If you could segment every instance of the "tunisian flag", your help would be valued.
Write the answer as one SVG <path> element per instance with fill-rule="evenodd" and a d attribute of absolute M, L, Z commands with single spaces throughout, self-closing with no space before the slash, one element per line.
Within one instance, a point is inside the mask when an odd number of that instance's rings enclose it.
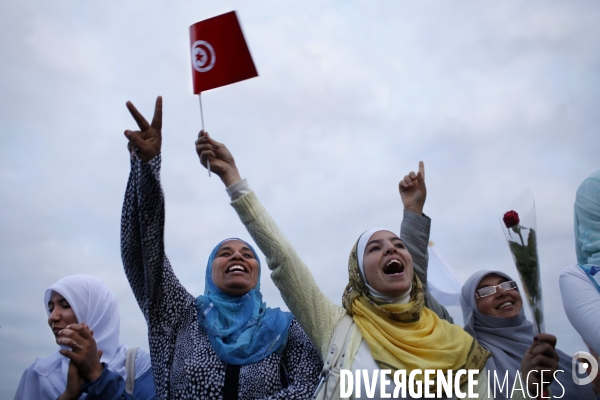
<path fill-rule="evenodd" d="M 254 77 L 258 75 L 238 21 L 235 11 L 227 13 L 202 21 L 190 26 L 191 54 L 194 94 Z"/>

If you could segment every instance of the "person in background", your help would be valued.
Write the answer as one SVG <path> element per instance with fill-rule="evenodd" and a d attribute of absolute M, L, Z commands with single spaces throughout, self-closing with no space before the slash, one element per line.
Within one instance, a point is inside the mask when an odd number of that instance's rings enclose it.
<path fill-rule="evenodd" d="M 36 359 L 24 372 L 15 396 L 15 400 L 67 400 L 71 399 L 106 400 L 129 399 L 150 400 L 155 398 L 153 378 L 149 353 L 141 349 L 133 349 L 128 353 L 129 348 L 119 342 L 120 322 L 118 307 L 114 294 L 100 279 L 89 275 L 71 275 L 60 280 L 45 291 L 44 302 L 48 316 L 48 323 L 59 346 L 50 356 Z M 130 363 L 125 363 L 129 353 Z"/>
<path fill-rule="evenodd" d="M 308 399 L 314 392 L 322 365 L 314 346 L 290 313 L 266 307 L 260 291 L 260 260 L 250 244 L 237 238 L 226 239 L 217 244 L 211 253 L 206 266 L 204 295 L 196 297 L 189 293 L 176 277 L 165 253 L 164 242 L 165 204 L 160 182 L 162 127 L 162 97 L 157 97 L 153 121 L 150 125 L 130 102 L 126 104 L 141 131 L 125 131 L 131 156 L 131 169 L 123 206 L 121 239 L 123 264 L 133 292 L 147 321 L 150 347 L 157 393 L 161 399 Z M 226 182 L 231 176 L 221 176 Z"/>
<path fill-rule="evenodd" d="M 596 354 L 600 354 L 600 170 L 592 174 L 582 182 L 577 191 L 574 207 L 574 220 L 575 244 L 577 263 L 566 267 L 560 277 L 559 281 L 563 304 L 568 319 L 587 344 Z"/>
<path fill-rule="evenodd" d="M 566 399 L 596 399 L 591 385 L 576 385 L 573 381 L 571 373 L 572 367 L 572 358 L 560 350 L 555 349 L 556 337 L 545 333 L 534 335 L 533 325 L 525 317 L 522 298 L 517 283 L 504 273 L 497 271 L 479 271 L 471 276 L 462 287 L 460 302 L 466 331 L 493 354 L 486 363 L 487 370 L 496 376 L 500 383 L 506 375 L 510 384 L 502 390 L 497 386 L 495 399 L 508 399 L 518 371 L 524 383 L 532 395 L 547 398 L 551 396 Z M 490 377 L 491 384 L 496 382 Z M 541 370 L 545 371 L 542 377 Z"/>

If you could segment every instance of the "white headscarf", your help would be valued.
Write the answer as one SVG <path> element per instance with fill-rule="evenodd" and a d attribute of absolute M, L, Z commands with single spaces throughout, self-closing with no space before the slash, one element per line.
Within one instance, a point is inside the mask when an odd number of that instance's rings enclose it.
<path fill-rule="evenodd" d="M 395 235 L 392 230 L 381 228 L 373 228 L 363 233 L 360 237 L 357 246 L 357 256 L 359 269 L 370 294 L 374 297 L 386 303 L 406 303 L 410 300 L 410 296 L 412 285 L 407 292 L 398 296 L 391 296 L 379 292 L 370 286 L 366 278 L 363 265 L 364 253 L 369 240 L 374 233 L 381 231 L 386 231 Z"/>
<path fill-rule="evenodd" d="M 46 290 L 44 297 L 44 306 L 49 316 L 48 304 L 53 290 L 65 298 L 73 310 L 78 323 L 84 322 L 94 331 L 93 335 L 97 345 L 97 349 L 103 351 L 101 362 L 106 363 L 109 369 L 126 379 L 125 362 L 127 347 L 119 343 L 120 321 L 118 306 L 113 292 L 98 278 L 88 275 L 71 275 L 60 280 Z M 65 390 L 69 363 L 69 359 L 59 353 L 60 345 L 50 356 L 41 359 L 37 359 L 33 366 L 33 373 L 28 369 L 24 375 L 15 399 L 26 398 L 44 399 L 50 394 L 58 396 Z M 150 364 L 148 359 L 143 365 L 136 364 L 136 379 L 149 369 Z"/>

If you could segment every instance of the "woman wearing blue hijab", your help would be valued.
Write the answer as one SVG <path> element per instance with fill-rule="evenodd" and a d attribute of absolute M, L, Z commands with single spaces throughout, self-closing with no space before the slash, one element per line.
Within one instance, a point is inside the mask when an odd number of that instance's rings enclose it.
<path fill-rule="evenodd" d="M 165 213 L 164 198 L 160 183 L 162 110 L 162 99 L 158 96 L 153 120 L 150 125 L 129 101 L 127 105 L 141 131 L 125 131 L 131 155 L 131 169 L 123 206 L 121 232 L 122 259 L 127 277 L 147 322 L 152 366 L 157 397 L 164 399 L 308 399 L 314 392 L 322 365 L 319 355 L 302 329 L 289 313 L 266 307 L 260 291 L 260 262 L 254 249 L 246 242 L 239 239 L 227 239 L 218 244 L 211 253 L 206 268 L 204 295 L 196 298 L 186 290 L 176 277 L 164 250 L 164 231 Z"/>
<path fill-rule="evenodd" d="M 241 239 L 232 238 L 224 240 L 213 249 L 209 258 L 206 270 L 204 295 L 197 298 L 195 304 L 197 311 L 199 325 L 204 328 L 215 351 L 221 360 L 233 365 L 242 365 L 257 362 L 276 351 L 281 352 L 286 344 L 288 330 L 293 318 L 292 313 L 266 307 L 260 291 L 260 261 L 253 247 Z M 236 252 L 243 260 L 235 257 Z"/>

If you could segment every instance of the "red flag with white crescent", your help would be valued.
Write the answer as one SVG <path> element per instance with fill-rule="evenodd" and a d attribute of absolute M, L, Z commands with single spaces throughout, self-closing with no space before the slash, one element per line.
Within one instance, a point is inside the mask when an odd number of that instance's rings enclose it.
<path fill-rule="evenodd" d="M 227 13 L 202 21 L 190 26 L 191 54 L 194 94 L 258 76 L 235 11 Z"/>

